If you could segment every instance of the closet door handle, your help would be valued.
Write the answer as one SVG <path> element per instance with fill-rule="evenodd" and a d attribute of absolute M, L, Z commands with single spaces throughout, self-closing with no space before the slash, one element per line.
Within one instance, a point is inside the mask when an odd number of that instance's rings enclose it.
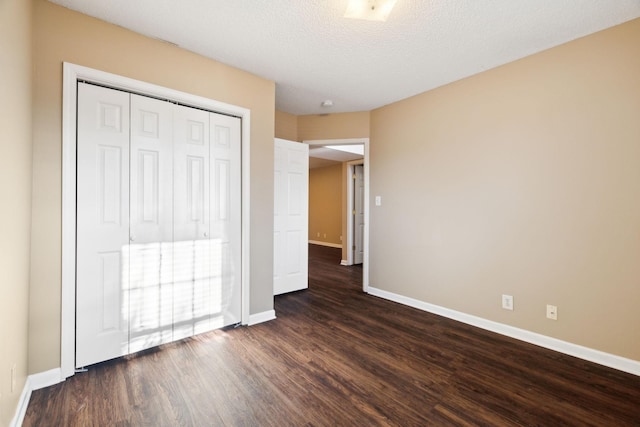
<path fill-rule="evenodd" d="M 135 235 L 130 235 L 130 242 L 134 242 L 136 237 Z"/>
<path fill-rule="evenodd" d="M 208 232 L 204 232 L 203 235 L 205 238 L 209 236 Z"/>

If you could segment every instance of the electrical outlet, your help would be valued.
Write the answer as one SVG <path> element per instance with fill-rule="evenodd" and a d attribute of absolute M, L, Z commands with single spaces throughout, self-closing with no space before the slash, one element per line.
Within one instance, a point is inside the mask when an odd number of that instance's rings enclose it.
<path fill-rule="evenodd" d="M 551 305 L 547 305 L 546 316 L 548 319 L 557 320 L 557 306 Z"/>
<path fill-rule="evenodd" d="M 503 293 L 502 298 L 502 308 L 508 310 L 512 310 L 514 309 L 513 296 L 509 295 L 504 295 Z"/>
<path fill-rule="evenodd" d="M 323 238 L 327 238 L 325 237 L 327 236 L 325 232 L 323 235 Z"/>
<path fill-rule="evenodd" d="M 320 232 L 317 232 L 317 236 L 319 239 L 320 235 Z"/>

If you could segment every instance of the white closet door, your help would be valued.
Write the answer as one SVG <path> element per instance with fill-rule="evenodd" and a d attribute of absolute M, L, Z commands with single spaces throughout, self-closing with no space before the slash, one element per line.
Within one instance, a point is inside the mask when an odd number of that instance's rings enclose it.
<path fill-rule="evenodd" d="M 128 354 L 128 303 L 121 289 L 122 278 L 128 275 L 125 258 L 129 237 L 129 93 L 78 83 L 78 98 L 77 135 L 82 144 L 78 144 L 77 155 L 77 271 L 76 351 L 76 367 L 80 367 Z"/>
<path fill-rule="evenodd" d="M 174 108 L 174 289 L 174 339 L 181 339 L 210 329 L 211 299 L 211 241 L 209 237 L 210 188 L 209 181 L 210 158 L 209 141 L 209 112 L 177 105 Z"/>
<path fill-rule="evenodd" d="M 210 113 L 210 192 L 211 196 L 210 229 L 211 297 L 211 329 L 241 322 L 241 132 L 241 122 L 239 118 Z"/>
<path fill-rule="evenodd" d="M 279 139 L 275 139 L 274 212 L 274 295 L 308 288 L 308 145 L 296 142 Z"/>
<path fill-rule="evenodd" d="M 172 144 L 173 134 L 173 104 L 151 98 L 131 94 L 130 177 L 130 244 L 126 259 L 129 266 L 129 276 L 123 287 L 124 294 L 129 296 L 130 353 L 161 344 L 172 340 L 173 316 L 173 152 Z"/>
<path fill-rule="evenodd" d="M 79 84 L 78 101 L 76 367 L 85 366 L 241 321 L 241 119 L 207 112 L 125 92 L 86 84 Z"/>

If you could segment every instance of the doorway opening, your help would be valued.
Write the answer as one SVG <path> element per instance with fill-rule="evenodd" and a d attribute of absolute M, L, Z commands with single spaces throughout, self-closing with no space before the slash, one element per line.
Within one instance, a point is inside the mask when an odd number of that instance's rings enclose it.
<path fill-rule="evenodd" d="M 369 281 L 368 277 L 369 215 L 369 138 L 354 138 L 352 139 L 311 140 L 302 141 L 309 146 L 310 169 L 319 164 L 328 165 L 332 163 L 339 163 L 343 165 L 343 186 L 342 190 L 346 196 L 341 210 L 342 222 L 341 244 L 342 250 L 341 265 L 352 265 L 361 263 L 355 258 L 354 248 L 356 239 L 356 231 L 359 227 L 362 240 L 357 249 L 360 253 L 363 270 L 362 281 L 363 292 L 368 292 Z M 353 177 L 360 165 L 362 190 L 360 195 L 362 204 L 362 214 L 358 226 L 354 212 L 356 190 Z M 353 148 L 360 149 L 362 154 L 353 154 Z M 309 229 L 312 235 L 314 230 Z"/>
<path fill-rule="evenodd" d="M 354 163 L 349 162 L 348 171 L 350 179 L 347 188 L 351 190 L 351 194 L 347 196 L 348 205 L 347 210 L 347 225 L 348 232 L 352 237 L 352 245 L 346 248 L 353 265 L 363 264 L 364 254 L 364 166 L 362 162 Z"/>

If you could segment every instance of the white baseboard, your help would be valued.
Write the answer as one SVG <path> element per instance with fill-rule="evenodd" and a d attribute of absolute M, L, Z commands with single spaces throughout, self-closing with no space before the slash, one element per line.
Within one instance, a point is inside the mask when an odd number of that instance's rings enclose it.
<path fill-rule="evenodd" d="M 249 318 L 248 326 L 252 326 L 261 323 L 276 319 L 276 317 L 275 310 L 269 310 L 264 312 L 253 314 L 251 314 Z"/>
<path fill-rule="evenodd" d="M 35 374 L 29 376 L 30 386 L 31 384 L 31 390 L 36 390 L 60 383 L 60 382 L 64 381 L 60 368 L 57 368 L 47 371 Z"/>
<path fill-rule="evenodd" d="M 500 334 L 572 356 L 632 374 L 640 376 L 640 361 L 630 359 L 571 343 L 529 331 L 453 310 L 372 287 L 368 287 L 368 294 L 445 317 Z"/>
<path fill-rule="evenodd" d="M 30 399 L 32 391 L 29 382 L 29 378 L 27 378 L 22 392 L 20 396 L 14 417 L 8 426 L 13 427 L 18 427 L 22 426 L 23 422 Z"/>
<path fill-rule="evenodd" d="M 349 266 L 349 265 L 348 261 L 343 259 L 342 261 L 341 259 L 340 265 L 345 266 Z"/>
<path fill-rule="evenodd" d="M 62 377 L 60 368 L 57 368 L 37 374 L 33 374 L 27 377 L 25 384 L 18 403 L 15 415 L 9 426 L 11 427 L 20 427 L 23 423 L 24 418 L 26 414 L 32 391 L 53 385 L 65 381 Z"/>
<path fill-rule="evenodd" d="M 333 243 L 310 240 L 309 241 L 308 243 L 311 244 L 329 247 L 338 248 L 342 249 L 342 245 Z"/>

